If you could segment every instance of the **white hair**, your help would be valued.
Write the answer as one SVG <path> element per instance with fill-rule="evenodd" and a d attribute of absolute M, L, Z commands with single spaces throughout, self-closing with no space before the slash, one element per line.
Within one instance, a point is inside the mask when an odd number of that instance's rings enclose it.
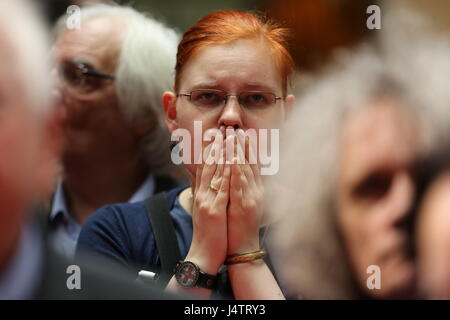
<path fill-rule="evenodd" d="M 37 9 L 30 1 L 22 0 L 10 1 L 4 0 L 0 0 L 0 35 L 7 44 L 3 43 L 0 46 L 0 50 L 7 49 L 9 45 L 13 52 L 14 64 L 14 71 L 22 86 L 27 100 L 27 106 L 31 108 L 37 115 L 46 115 L 51 105 L 50 100 L 50 84 L 49 77 L 50 71 L 48 58 L 49 48 L 49 40 L 47 36 L 47 29 L 38 13 Z M 6 63 L 12 63 L 11 60 Z"/>
<path fill-rule="evenodd" d="M 417 32 L 414 42 L 400 34 L 383 34 L 378 46 L 362 46 L 357 52 L 342 55 L 337 66 L 330 68 L 302 95 L 284 134 L 287 139 L 282 149 L 283 155 L 280 174 L 274 179 L 289 190 L 268 199 L 269 211 L 283 214 L 278 230 L 274 230 L 273 244 L 277 255 L 274 261 L 288 287 L 307 298 L 319 299 L 353 298 L 358 297 L 359 292 L 356 288 L 344 251 L 335 216 L 335 193 L 337 168 L 339 160 L 339 138 L 344 123 L 352 113 L 373 104 L 376 99 L 385 95 L 392 98 L 413 114 L 419 125 L 421 143 L 428 150 L 439 145 L 443 136 L 448 138 L 450 123 L 450 91 L 448 87 L 450 76 L 450 44 L 443 39 L 428 38 Z M 415 27 L 409 32 L 416 32 Z"/>
<path fill-rule="evenodd" d="M 118 98 L 124 114 L 131 123 L 135 123 L 143 119 L 153 119 L 154 127 L 142 138 L 142 152 L 153 172 L 162 172 L 170 168 L 170 140 L 163 116 L 162 95 L 164 91 L 172 90 L 174 81 L 174 72 L 179 35 L 172 29 L 160 22 L 141 13 L 130 7 L 111 4 L 96 4 L 81 8 L 81 29 L 84 21 L 98 17 L 113 17 L 123 20 L 126 24 L 126 28 L 115 73 Z M 55 32 L 57 36 L 63 32 L 65 27 L 66 16 L 62 16 L 58 21 L 55 28 Z"/>

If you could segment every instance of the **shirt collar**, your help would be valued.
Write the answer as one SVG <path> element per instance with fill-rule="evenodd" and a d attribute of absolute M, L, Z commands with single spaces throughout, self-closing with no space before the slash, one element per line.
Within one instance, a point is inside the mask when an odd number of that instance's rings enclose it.
<path fill-rule="evenodd" d="M 52 222 L 60 212 L 67 221 L 71 219 L 68 209 L 63 188 L 62 179 L 57 184 L 56 190 L 54 196 L 51 210 L 49 218 Z M 143 200 L 154 194 L 156 186 L 155 177 L 151 174 L 149 174 L 146 179 L 131 197 L 128 201 L 130 203 L 138 202 Z"/>
<path fill-rule="evenodd" d="M 62 213 L 65 218 L 69 221 L 70 217 L 67 206 L 61 179 L 57 184 L 55 193 L 54 194 L 53 201 L 49 218 L 52 222 L 60 212 L 61 213 Z"/>
<path fill-rule="evenodd" d="M 139 188 L 132 196 L 128 201 L 130 203 L 138 202 L 143 200 L 154 194 L 156 186 L 156 184 L 155 177 L 151 174 L 150 173 L 144 182 L 143 182 Z"/>

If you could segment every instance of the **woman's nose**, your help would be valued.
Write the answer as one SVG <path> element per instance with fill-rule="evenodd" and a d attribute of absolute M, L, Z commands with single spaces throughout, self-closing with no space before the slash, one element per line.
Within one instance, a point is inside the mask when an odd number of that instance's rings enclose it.
<path fill-rule="evenodd" d="M 243 115 L 244 117 L 243 111 L 240 105 L 236 96 L 229 96 L 226 101 L 221 113 L 219 120 L 219 125 L 223 125 L 226 127 L 230 126 L 236 128 L 243 128 Z"/>

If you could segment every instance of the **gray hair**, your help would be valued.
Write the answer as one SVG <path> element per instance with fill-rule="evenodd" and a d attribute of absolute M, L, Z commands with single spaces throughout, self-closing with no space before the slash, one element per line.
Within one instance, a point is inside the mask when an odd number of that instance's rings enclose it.
<path fill-rule="evenodd" d="M 0 0 L 0 32 L 1 42 L 5 41 L 10 45 L 13 52 L 15 75 L 19 78 L 28 102 L 27 106 L 31 108 L 33 112 L 40 116 L 46 115 L 51 106 L 50 99 L 50 90 L 51 86 L 48 80 L 50 71 L 48 62 L 49 40 L 47 36 L 47 30 L 43 22 L 42 17 L 38 15 L 37 10 L 31 2 L 24 0 L 12 1 Z M 0 50 L 8 47 L 5 43 L 1 43 Z"/>
<path fill-rule="evenodd" d="M 272 244 L 277 254 L 276 265 L 288 287 L 308 299 L 337 299 L 354 298 L 360 296 L 347 261 L 335 218 L 335 200 L 336 176 L 339 159 L 339 138 L 344 123 L 352 113 L 373 103 L 376 98 L 385 95 L 394 99 L 413 114 L 419 125 L 421 143 L 428 151 L 439 145 L 439 141 L 449 133 L 450 115 L 450 91 L 447 86 L 450 76 L 450 44 L 443 40 L 421 35 L 414 27 L 410 32 L 417 32 L 414 41 L 407 41 L 404 33 L 383 34 L 380 42 L 375 46 L 363 45 L 354 53 L 342 53 L 336 66 L 328 69 L 301 97 L 284 134 L 287 139 L 282 149 L 283 155 L 280 174 L 274 179 L 289 190 L 270 199 L 269 212 L 283 214 L 278 229 L 273 230 Z"/>
<path fill-rule="evenodd" d="M 93 18 L 109 16 L 118 18 L 126 22 L 125 36 L 123 40 L 116 72 L 116 86 L 119 100 L 125 116 L 131 123 L 135 123 L 145 118 L 151 118 L 154 122 L 154 127 L 141 139 L 141 150 L 149 165 L 150 169 L 154 172 L 165 172 L 171 167 L 170 156 L 170 141 L 163 114 L 162 97 L 163 92 L 172 89 L 174 80 L 174 71 L 177 47 L 179 40 L 179 35 L 172 29 L 167 27 L 162 23 L 141 13 L 130 7 L 111 4 L 95 4 L 81 9 L 81 28 L 83 22 Z M 56 37 L 64 31 L 67 16 L 62 16 L 56 24 L 55 29 Z"/>

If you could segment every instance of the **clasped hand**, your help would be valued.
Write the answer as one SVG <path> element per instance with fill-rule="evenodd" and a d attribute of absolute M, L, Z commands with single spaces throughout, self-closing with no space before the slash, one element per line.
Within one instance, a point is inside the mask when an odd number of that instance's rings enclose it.
<path fill-rule="evenodd" d="M 256 159 L 254 156 L 255 152 L 243 130 L 239 129 L 227 135 L 224 142 L 216 139 L 209 150 L 206 162 L 197 168 L 193 197 L 192 215 L 193 219 L 193 237 L 187 260 L 195 261 L 205 272 L 216 274 L 220 266 L 225 260 L 227 255 L 252 252 L 260 249 L 259 238 L 259 231 L 262 215 L 263 186 L 258 164 L 250 163 L 249 159 Z"/>

